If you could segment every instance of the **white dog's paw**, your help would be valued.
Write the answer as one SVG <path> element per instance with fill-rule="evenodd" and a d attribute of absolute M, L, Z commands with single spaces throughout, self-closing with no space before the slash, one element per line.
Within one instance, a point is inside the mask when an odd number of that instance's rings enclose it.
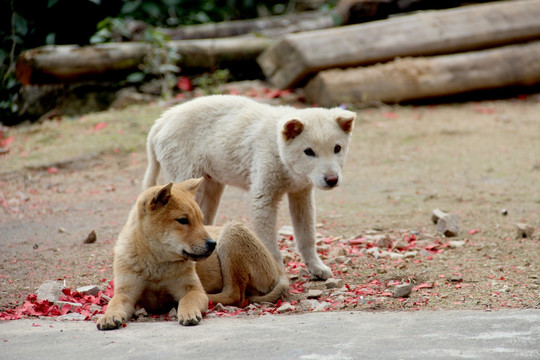
<path fill-rule="evenodd" d="M 332 273 L 331 269 L 319 260 L 319 261 L 313 264 L 307 264 L 308 270 L 313 277 L 323 280 L 327 280 L 327 279 L 332 277 Z"/>

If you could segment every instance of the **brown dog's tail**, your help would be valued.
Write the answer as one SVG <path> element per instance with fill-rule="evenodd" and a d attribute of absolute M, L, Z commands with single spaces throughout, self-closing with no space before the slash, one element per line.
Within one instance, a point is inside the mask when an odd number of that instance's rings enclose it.
<path fill-rule="evenodd" d="M 263 295 L 257 296 L 252 296 L 248 298 L 249 303 L 258 303 L 269 302 L 274 303 L 278 301 L 282 297 L 289 293 L 289 281 L 287 276 L 285 272 L 283 271 L 280 276 L 277 282 L 273 288 L 269 293 Z"/>
<path fill-rule="evenodd" d="M 144 190 L 152 186 L 156 185 L 158 176 L 161 168 L 159 163 L 157 160 L 156 156 L 151 139 L 152 130 L 148 136 L 146 147 L 147 151 L 147 159 L 148 163 L 146 171 L 143 182 L 143 190 Z"/>

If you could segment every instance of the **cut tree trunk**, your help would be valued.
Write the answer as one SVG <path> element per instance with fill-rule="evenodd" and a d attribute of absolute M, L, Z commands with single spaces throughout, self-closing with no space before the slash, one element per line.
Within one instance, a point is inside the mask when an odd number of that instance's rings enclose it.
<path fill-rule="evenodd" d="M 322 106 L 331 106 L 343 103 L 360 103 L 374 101 L 393 103 L 408 100 L 450 95 L 471 91 L 511 86 L 526 86 L 540 83 L 540 41 L 522 44 L 512 45 L 491 49 L 457 54 L 428 57 L 408 58 L 398 59 L 389 63 L 350 69 L 334 69 L 321 72 L 306 85 L 305 91 L 307 100 Z"/>
<path fill-rule="evenodd" d="M 540 37 L 540 0 L 521 0 L 489 3 L 446 10 L 425 12 L 357 25 L 287 35 L 266 50 L 259 56 L 258 61 L 266 77 L 278 88 L 288 88 L 298 84 L 314 73 L 328 68 L 359 66 L 392 60 L 396 57 L 411 56 L 424 56 L 473 50 L 503 45 Z"/>
<path fill-rule="evenodd" d="M 103 79 L 111 80 L 137 70 L 151 50 L 151 45 L 144 43 L 112 43 L 81 47 L 73 45 L 47 46 L 23 52 L 16 61 L 16 74 L 18 79 L 23 85 L 52 83 L 64 83 Z M 255 58 L 274 41 L 261 37 L 246 36 L 232 38 L 170 41 L 167 45 L 176 50 L 181 57 L 178 65 L 183 69 L 195 68 L 200 69 L 213 69 L 223 67 L 227 67 L 236 63 L 243 64 L 250 62 L 256 66 Z"/>
<path fill-rule="evenodd" d="M 334 15 L 328 12 L 311 11 L 294 14 L 253 19 L 204 24 L 199 25 L 183 26 L 174 29 L 168 28 L 158 28 L 159 31 L 167 35 L 172 40 L 199 39 L 217 38 L 230 37 L 252 33 L 267 37 L 276 38 L 284 34 L 305 31 L 328 28 L 335 26 Z"/>

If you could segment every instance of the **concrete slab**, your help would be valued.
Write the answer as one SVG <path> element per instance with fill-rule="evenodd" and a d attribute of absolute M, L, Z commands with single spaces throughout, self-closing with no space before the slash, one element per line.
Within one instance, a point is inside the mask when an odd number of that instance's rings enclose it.
<path fill-rule="evenodd" d="M 105 332 L 97 330 L 93 322 L 71 321 L 56 321 L 49 319 L 32 319 L 0 322 L 0 359 L 30 359 L 129 359 L 357 359 L 540 359 L 540 309 L 529 310 L 406 312 L 382 313 L 348 312 L 311 313 L 307 314 L 204 319 L 200 326 L 184 327 L 174 322 L 130 323 L 124 328 Z"/>

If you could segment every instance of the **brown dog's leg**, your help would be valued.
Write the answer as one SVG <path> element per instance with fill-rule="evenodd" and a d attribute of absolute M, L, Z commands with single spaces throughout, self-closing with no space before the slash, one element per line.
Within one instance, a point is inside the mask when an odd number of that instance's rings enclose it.
<path fill-rule="evenodd" d="M 130 277 L 123 277 L 122 281 L 115 278 L 115 288 L 113 297 L 109 303 L 105 314 L 98 319 L 97 324 L 97 328 L 100 330 L 110 330 L 119 328 L 130 319 L 134 311 L 134 306 L 144 289 L 144 283 L 134 275 Z"/>
<path fill-rule="evenodd" d="M 185 294 L 179 301 L 177 315 L 178 313 L 178 320 L 180 325 L 188 326 L 193 325 L 197 325 L 202 319 L 202 312 L 206 311 L 208 307 L 208 298 L 203 289 L 193 288 Z"/>

